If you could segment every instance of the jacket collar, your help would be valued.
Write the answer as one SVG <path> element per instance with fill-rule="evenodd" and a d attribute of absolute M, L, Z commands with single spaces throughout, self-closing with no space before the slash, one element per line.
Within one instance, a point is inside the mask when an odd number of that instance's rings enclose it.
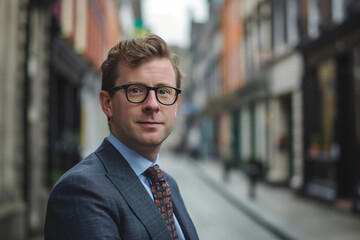
<path fill-rule="evenodd" d="M 101 146 L 97 149 L 95 153 L 101 160 L 106 170 L 106 175 L 118 190 L 134 213 L 144 225 L 148 231 L 152 239 L 161 239 L 165 240 L 171 239 L 171 236 L 164 221 L 163 220 L 159 210 L 157 209 L 152 200 L 139 179 L 128 163 L 114 146 L 105 139 Z"/>

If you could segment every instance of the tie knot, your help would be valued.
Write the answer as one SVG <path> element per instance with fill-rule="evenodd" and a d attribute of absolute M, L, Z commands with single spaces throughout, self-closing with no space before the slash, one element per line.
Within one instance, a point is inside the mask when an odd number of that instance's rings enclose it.
<path fill-rule="evenodd" d="M 146 176 L 154 183 L 160 183 L 165 182 L 165 179 L 158 165 L 154 165 L 154 166 L 148 168 L 145 172 Z"/>

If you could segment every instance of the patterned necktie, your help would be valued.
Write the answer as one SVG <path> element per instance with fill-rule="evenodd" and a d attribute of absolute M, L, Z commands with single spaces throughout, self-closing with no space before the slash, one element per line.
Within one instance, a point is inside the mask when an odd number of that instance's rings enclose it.
<path fill-rule="evenodd" d="M 173 212 L 173 205 L 170 188 L 158 166 L 159 165 L 154 166 L 149 168 L 144 172 L 151 181 L 151 188 L 154 199 L 155 204 L 159 207 L 161 214 L 166 223 L 171 234 L 174 240 L 178 240 L 178 237 L 175 226 Z"/>

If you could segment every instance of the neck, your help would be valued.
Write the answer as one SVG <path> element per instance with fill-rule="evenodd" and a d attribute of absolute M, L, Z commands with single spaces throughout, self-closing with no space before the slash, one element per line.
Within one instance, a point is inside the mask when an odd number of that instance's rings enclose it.
<path fill-rule="evenodd" d="M 136 147 L 130 146 L 124 143 L 125 145 L 152 162 L 155 162 L 160 149 L 160 146 L 150 146 Z"/>
<path fill-rule="evenodd" d="M 146 158 L 153 162 L 155 162 L 158 154 L 158 150 L 157 152 L 153 152 L 146 154 L 141 153 L 137 151 L 137 152 Z"/>
<path fill-rule="evenodd" d="M 144 145 L 146 144 L 139 146 L 137 144 L 137 146 L 130 144 L 125 141 L 122 141 L 116 134 L 112 133 L 114 137 L 118 139 L 121 143 L 125 145 L 129 148 L 141 155 L 149 160 L 153 162 L 155 162 L 158 154 L 160 150 L 161 145 Z"/>

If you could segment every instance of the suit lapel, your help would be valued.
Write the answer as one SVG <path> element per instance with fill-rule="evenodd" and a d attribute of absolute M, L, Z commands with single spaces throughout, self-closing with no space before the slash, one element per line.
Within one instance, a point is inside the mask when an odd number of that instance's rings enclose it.
<path fill-rule="evenodd" d="M 177 194 L 172 194 L 173 196 L 174 209 L 174 213 L 180 225 L 184 235 L 186 239 L 190 239 L 188 229 L 189 229 L 187 225 L 186 216 L 184 216 L 183 211 L 179 211 L 179 209 L 181 205 L 177 196 L 175 195 Z"/>
<path fill-rule="evenodd" d="M 174 205 L 174 213 L 179 223 L 184 234 L 185 238 L 189 240 L 198 239 L 196 231 L 191 219 L 186 209 L 185 205 L 183 201 L 176 183 L 165 173 L 165 177 L 167 180 L 170 186 L 172 194 L 172 197 Z"/>
<path fill-rule="evenodd" d="M 148 231 L 152 239 L 161 239 L 168 240 L 172 238 L 163 219 L 160 212 L 154 204 L 151 198 L 141 182 L 128 163 L 116 149 L 112 144 L 105 140 L 96 152 L 97 156 L 101 159 L 107 171 L 106 175 L 116 187 L 134 213 L 144 225 Z"/>

